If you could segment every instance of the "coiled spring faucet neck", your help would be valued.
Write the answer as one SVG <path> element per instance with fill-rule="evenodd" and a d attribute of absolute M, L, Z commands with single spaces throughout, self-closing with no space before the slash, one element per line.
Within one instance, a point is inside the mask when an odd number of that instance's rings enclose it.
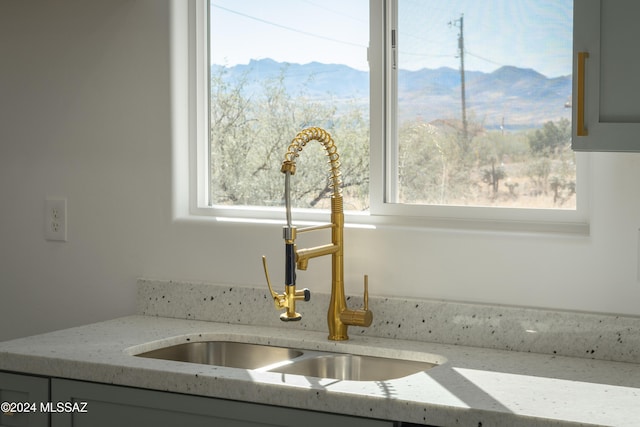
<path fill-rule="evenodd" d="M 312 127 L 303 130 L 298 133 L 289 145 L 283 162 L 281 168 L 281 172 L 285 173 L 289 172 L 293 176 L 296 170 L 296 158 L 299 157 L 300 153 L 309 141 L 316 140 L 323 146 L 329 159 L 330 168 L 329 187 L 333 189 L 334 198 L 342 194 L 341 183 L 341 177 L 339 155 L 335 144 L 330 134 L 323 129 L 318 127 Z"/>

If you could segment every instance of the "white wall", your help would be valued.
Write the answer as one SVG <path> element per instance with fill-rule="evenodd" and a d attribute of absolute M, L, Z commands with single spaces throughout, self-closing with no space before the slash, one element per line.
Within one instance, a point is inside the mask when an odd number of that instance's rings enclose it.
<path fill-rule="evenodd" d="M 22 1 L 0 0 L 0 340 L 98 321 L 133 313 L 137 276 L 257 285 L 264 284 L 260 255 L 269 255 L 274 276 L 281 274 L 282 245 L 280 227 L 172 220 L 171 130 L 169 54 L 169 6 L 165 0 L 98 0 Z M 581 237 L 535 234 L 408 229 L 347 230 L 346 260 L 348 293 L 360 293 L 362 272 L 370 275 L 370 293 L 640 315 L 640 283 L 638 279 L 638 232 L 640 216 L 640 154 L 592 154 L 591 159 L 591 234 Z M 59 196 L 68 198 L 68 243 L 44 241 L 44 197 Z M 300 273 L 299 280 L 312 289 L 328 290 L 325 260 L 313 260 L 308 271 Z"/>

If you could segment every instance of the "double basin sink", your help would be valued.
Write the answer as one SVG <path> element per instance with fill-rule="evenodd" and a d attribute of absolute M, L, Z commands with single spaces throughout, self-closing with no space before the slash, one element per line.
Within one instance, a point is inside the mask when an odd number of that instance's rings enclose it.
<path fill-rule="evenodd" d="M 134 356 L 150 358 L 245 369 L 341 380 L 360 381 L 384 381 L 403 377 L 430 369 L 442 362 L 442 358 L 434 355 L 433 362 L 400 359 L 342 353 L 325 352 L 230 341 L 203 341 L 183 343 L 137 354 Z"/>

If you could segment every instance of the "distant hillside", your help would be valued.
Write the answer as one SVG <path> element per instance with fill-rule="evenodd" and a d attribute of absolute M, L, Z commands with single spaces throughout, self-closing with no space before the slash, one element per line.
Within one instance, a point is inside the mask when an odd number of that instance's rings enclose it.
<path fill-rule="evenodd" d="M 470 120 L 480 121 L 487 127 L 497 127 L 503 124 L 508 128 L 515 128 L 537 126 L 549 120 L 556 120 L 563 117 L 570 118 L 571 110 L 564 106 L 571 94 L 571 76 L 548 78 L 534 70 L 518 68 L 513 66 L 504 66 L 490 73 L 465 71 L 467 115 Z M 212 66 L 212 76 L 223 71 L 225 81 L 235 84 L 245 80 L 244 93 L 255 98 L 262 93 L 264 80 L 281 78 L 291 94 L 303 94 L 309 98 L 339 104 L 357 97 L 356 102 L 365 103 L 369 92 L 368 73 L 337 64 L 323 64 L 315 62 L 307 64 L 280 63 L 271 59 L 253 60 L 248 64 L 230 67 Z M 460 71 L 449 68 L 412 70 L 400 70 L 398 93 L 400 107 L 399 114 L 401 120 L 419 118 L 428 122 L 439 119 L 459 119 L 461 114 Z"/>

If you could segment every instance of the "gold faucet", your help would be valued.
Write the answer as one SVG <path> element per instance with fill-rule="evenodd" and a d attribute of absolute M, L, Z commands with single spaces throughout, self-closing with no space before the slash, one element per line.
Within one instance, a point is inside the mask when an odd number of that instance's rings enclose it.
<path fill-rule="evenodd" d="M 285 241 L 285 292 L 281 294 L 276 293 L 271 286 L 267 266 L 266 257 L 262 257 L 267 283 L 277 309 L 287 309 L 280 317 L 282 321 L 295 321 L 301 319 L 301 315 L 296 312 L 295 302 L 300 300 L 309 301 L 310 293 L 308 289 L 296 290 L 296 269 L 306 270 L 310 259 L 327 255 L 332 257 L 332 273 L 331 296 L 327 317 L 330 340 L 348 340 L 348 325 L 366 327 L 371 325 L 373 316 L 368 307 L 368 277 L 364 275 L 364 308 L 352 310 L 347 307 L 344 289 L 344 244 L 343 239 L 344 219 L 339 156 L 334 141 L 329 133 L 317 126 L 300 131 L 288 147 L 281 169 L 285 176 L 285 189 L 286 225 L 283 229 L 283 237 Z M 298 229 L 291 223 L 290 176 L 295 174 L 296 168 L 295 160 L 306 144 L 312 140 L 317 140 L 324 148 L 329 159 L 330 169 L 330 188 L 334 189 L 331 198 L 331 223 L 329 224 Z M 295 242 L 297 234 L 327 228 L 331 229 L 332 243 L 305 249 L 297 249 Z"/>

